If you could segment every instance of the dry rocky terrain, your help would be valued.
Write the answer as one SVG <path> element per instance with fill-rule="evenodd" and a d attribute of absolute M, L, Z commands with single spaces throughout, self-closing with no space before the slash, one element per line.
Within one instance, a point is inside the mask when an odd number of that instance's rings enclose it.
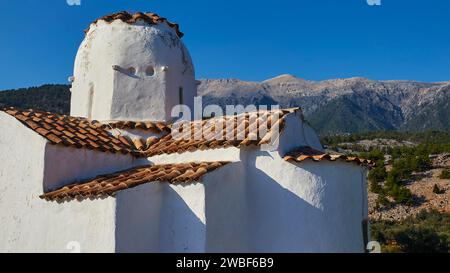
<path fill-rule="evenodd" d="M 400 220 L 405 218 L 410 215 L 414 215 L 424 209 L 436 209 L 441 212 L 450 213 L 450 179 L 440 179 L 439 176 L 444 169 L 450 169 L 450 154 L 441 154 L 434 158 L 433 159 L 433 169 L 420 173 L 414 173 L 414 178 L 405 186 L 411 190 L 411 191 L 416 198 L 416 205 L 411 207 L 404 205 L 395 205 L 382 208 L 376 208 L 376 204 L 377 194 L 369 192 L 369 217 L 374 220 Z M 434 193 L 432 189 L 436 184 L 441 191 L 441 193 Z"/>

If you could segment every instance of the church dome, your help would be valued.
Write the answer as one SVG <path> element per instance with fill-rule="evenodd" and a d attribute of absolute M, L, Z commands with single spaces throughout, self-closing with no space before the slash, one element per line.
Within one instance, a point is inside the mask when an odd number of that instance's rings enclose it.
<path fill-rule="evenodd" d="M 175 30 L 175 31 L 180 39 L 185 35 L 179 29 L 179 25 L 175 23 L 169 21 L 165 18 L 160 16 L 155 13 L 148 12 L 146 13 L 138 12 L 134 14 L 131 14 L 125 11 L 120 12 L 104 16 L 94 21 L 91 25 L 96 25 L 98 21 L 111 22 L 115 20 L 120 20 L 123 22 L 130 24 L 134 24 L 140 21 L 146 22 L 151 25 L 154 25 L 160 23 L 164 23 Z M 84 31 L 88 34 L 90 27 Z"/>
<path fill-rule="evenodd" d="M 136 13 L 120 12 L 99 18 L 92 23 L 86 31 L 86 35 L 78 51 L 75 61 L 72 91 L 71 114 L 99 120 L 152 120 L 167 121 L 171 119 L 170 112 L 175 105 L 182 104 L 193 106 L 193 100 L 196 93 L 196 85 L 194 67 L 189 53 L 181 39 L 183 33 L 179 30 L 179 26 L 153 13 Z"/>

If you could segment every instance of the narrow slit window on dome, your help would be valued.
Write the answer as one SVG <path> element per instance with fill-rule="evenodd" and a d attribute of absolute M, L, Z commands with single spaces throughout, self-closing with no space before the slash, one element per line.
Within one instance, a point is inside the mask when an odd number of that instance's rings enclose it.
<path fill-rule="evenodd" d="M 148 66 L 145 72 L 147 76 L 153 76 L 155 73 L 154 67 L 152 66 Z"/>
<path fill-rule="evenodd" d="M 179 102 L 180 106 L 182 104 L 184 104 L 183 91 L 183 87 L 179 87 Z"/>

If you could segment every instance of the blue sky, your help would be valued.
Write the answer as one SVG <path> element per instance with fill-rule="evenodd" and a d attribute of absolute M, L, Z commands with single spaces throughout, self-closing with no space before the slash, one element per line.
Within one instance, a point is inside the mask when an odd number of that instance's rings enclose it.
<path fill-rule="evenodd" d="M 197 78 L 239 78 L 245 80 L 259 81 L 285 73 L 311 80 L 360 76 L 378 80 L 395 79 L 405 79 L 421 81 L 450 81 L 450 0 L 381 0 L 381 6 L 369 6 L 365 0 L 259 0 L 255 1 L 233 0 L 81 0 L 81 6 L 69 6 L 65 0 L 0 0 L 2 19 L 0 26 L 0 89 L 34 86 L 46 83 L 67 83 L 67 77 L 72 75 L 73 61 L 78 47 L 84 36 L 83 30 L 94 20 L 103 15 L 121 10 L 136 11 L 153 11 L 179 24 L 186 35 L 183 39 L 190 51 L 196 68 Z"/>

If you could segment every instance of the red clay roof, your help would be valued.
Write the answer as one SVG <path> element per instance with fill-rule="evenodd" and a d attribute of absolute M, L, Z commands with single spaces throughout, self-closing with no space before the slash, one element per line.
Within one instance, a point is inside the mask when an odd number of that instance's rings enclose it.
<path fill-rule="evenodd" d="M 47 112 L 32 110 L 22 110 L 14 108 L 9 108 L 4 110 L 8 114 L 14 117 L 22 123 L 48 140 L 50 143 L 79 148 L 84 148 L 106 152 L 130 154 L 140 157 L 141 153 L 130 139 L 123 137 L 116 137 L 107 131 L 105 126 L 97 121 L 93 121 L 83 118 L 54 114 Z"/>
<path fill-rule="evenodd" d="M 132 14 L 126 11 L 122 11 L 120 12 L 104 16 L 94 21 L 92 24 L 96 24 L 100 19 L 109 23 L 116 20 L 120 20 L 124 22 L 130 24 L 135 24 L 138 20 L 142 20 L 146 22 L 151 25 L 154 25 L 158 23 L 164 23 L 175 30 L 175 31 L 180 39 L 185 35 L 179 30 L 179 25 L 175 23 L 170 22 L 165 18 L 160 16 L 155 13 L 148 12 L 146 13 L 139 12 Z M 90 27 L 84 31 L 86 33 L 89 31 Z"/>
<path fill-rule="evenodd" d="M 307 146 L 303 146 L 298 148 L 297 148 L 287 154 L 284 158 L 284 160 L 289 161 L 302 162 L 306 160 L 311 160 L 317 162 L 325 160 L 333 161 L 340 160 L 347 162 L 350 162 L 369 167 L 374 167 L 374 162 L 370 160 L 363 159 L 358 157 L 351 157 L 343 155 L 326 153 L 319 151 Z"/>
<path fill-rule="evenodd" d="M 84 198 L 93 197 L 112 196 L 118 191 L 134 187 L 146 183 L 159 181 L 163 182 L 176 183 L 191 181 L 198 181 L 203 175 L 227 164 L 229 162 L 204 162 L 200 163 L 190 163 L 170 164 L 147 166 L 133 168 L 125 171 L 117 172 L 112 174 L 99 176 L 93 179 L 63 187 L 54 191 L 48 192 L 39 197 L 46 200 L 60 200 L 76 198 Z"/>
<path fill-rule="evenodd" d="M 270 143 L 272 135 L 278 131 L 279 134 L 284 127 L 285 117 L 289 114 L 299 110 L 297 107 L 290 109 L 284 109 L 268 111 L 261 111 L 229 116 L 223 116 L 200 121 L 191 121 L 187 127 L 191 130 L 184 130 L 178 138 L 174 139 L 173 134 L 169 134 L 159 139 L 149 139 L 146 141 L 148 145 L 140 149 L 148 156 L 160 154 L 180 153 L 182 152 L 200 150 L 229 147 L 231 146 L 240 147 L 252 145 L 260 145 Z M 231 139 L 225 136 L 233 136 Z M 176 126 L 172 124 L 172 129 Z"/>
<path fill-rule="evenodd" d="M 165 133 L 163 132 L 169 133 L 171 129 L 170 130 L 170 125 L 163 122 L 141 121 L 116 121 L 112 122 L 103 124 L 104 128 L 130 129 L 138 129 L 147 130 L 151 131 L 155 133 Z"/>
<path fill-rule="evenodd" d="M 22 123 L 48 140 L 53 144 L 96 150 L 106 152 L 129 154 L 138 157 L 147 157 L 159 154 L 166 154 L 189 151 L 230 147 L 230 146 L 239 147 L 253 145 L 260 145 L 269 143 L 273 134 L 282 130 L 284 125 L 284 120 L 287 115 L 298 110 L 298 108 L 256 112 L 213 118 L 206 120 L 188 122 L 188 126 L 191 130 L 191 135 L 188 134 L 188 130 L 182 131 L 180 139 L 174 139 L 170 131 L 176 125 L 159 122 L 139 122 L 119 121 L 111 123 L 102 123 L 78 117 L 74 117 L 33 110 L 22 110 L 13 108 L 3 110 L 8 114 L 14 117 Z M 114 136 L 109 130 L 114 128 L 123 129 L 137 129 L 148 130 L 158 133 L 162 133 L 162 137 L 137 138 L 132 140 L 124 136 Z M 219 128 L 225 128 L 222 132 L 222 139 L 218 138 L 220 135 L 216 133 Z M 227 140 L 226 135 L 234 137 Z"/>

